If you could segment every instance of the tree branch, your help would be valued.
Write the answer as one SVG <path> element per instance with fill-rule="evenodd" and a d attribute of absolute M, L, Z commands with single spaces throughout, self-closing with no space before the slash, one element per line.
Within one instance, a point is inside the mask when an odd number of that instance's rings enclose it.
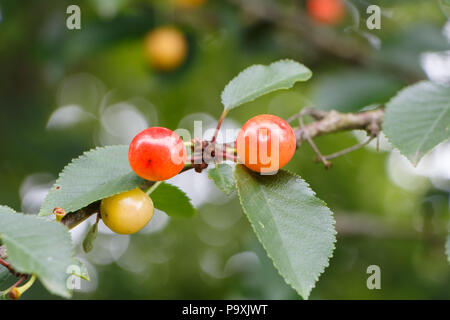
<path fill-rule="evenodd" d="M 297 140 L 297 147 L 306 139 L 306 133 L 311 139 L 321 135 L 334 133 L 349 130 L 359 129 L 367 131 L 371 136 L 375 136 L 380 132 L 385 110 L 381 108 L 373 110 L 356 113 L 342 113 L 332 110 L 327 112 L 316 109 L 305 109 L 299 114 L 295 115 L 290 119 L 296 119 L 302 114 L 308 114 L 318 120 L 314 122 L 304 125 L 303 129 L 299 128 L 294 129 Z M 92 215 L 100 212 L 100 201 L 97 201 L 84 208 L 74 212 L 66 214 L 61 221 L 67 228 L 72 229 Z M 194 168 L 198 173 L 205 169 L 210 161 L 214 161 L 214 158 L 204 160 L 205 150 L 209 150 L 210 146 L 222 149 L 213 142 L 200 140 L 195 143 L 200 146 L 197 151 L 202 158 L 200 164 L 186 164 L 182 172 Z M 234 154 L 221 153 L 222 160 L 237 160 Z M 142 188 L 146 189 L 154 183 L 152 181 Z"/>
<path fill-rule="evenodd" d="M 384 117 L 384 108 L 380 108 L 378 109 L 356 113 L 342 113 L 332 110 L 324 114 L 323 119 L 307 124 L 302 128 L 295 128 L 294 131 L 297 141 L 297 146 L 298 148 L 305 139 L 306 141 L 306 135 L 312 138 L 327 134 L 351 130 L 366 130 L 370 136 L 376 136 L 381 131 L 381 127 Z"/>
<path fill-rule="evenodd" d="M 100 202 L 102 201 L 97 201 L 93 203 L 84 208 L 74 212 L 66 214 L 62 219 L 61 222 L 64 225 L 68 228 L 71 229 L 75 227 L 79 224 L 87 219 L 92 215 L 100 212 Z"/>
<path fill-rule="evenodd" d="M 297 141 L 298 148 L 305 139 L 306 141 L 308 136 L 311 139 L 322 135 L 357 129 L 364 130 L 368 132 L 370 136 L 375 136 L 381 131 L 381 127 L 384 117 L 384 108 L 356 113 L 342 113 L 332 110 L 328 112 L 316 109 L 304 109 L 299 113 L 288 119 L 289 122 L 307 114 L 317 120 L 305 125 L 301 128 L 295 128 L 294 131 Z M 100 212 L 100 201 L 97 201 L 84 208 L 67 214 L 61 219 L 61 223 L 70 229 L 75 227 L 87 219 L 91 216 Z M 221 148 L 208 141 L 196 141 L 201 147 L 199 151 L 202 156 L 202 162 L 199 164 L 188 163 L 182 171 L 183 172 L 194 168 L 198 173 L 207 167 L 208 163 L 216 158 L 204 159 L 204 150 L 212 146 L 223 150 L 227 150 L 228 144 L 224 144 L 225 148 Z M 220 154 L 223 160 L 230 160 L 237 161 L 236 155 L 223 152 Z M 0 259 L 7 260 L 7 255 L 5 246 L 0 246 Z M 141 188 L 146 189 L 151 186 L 154 182 L 148 181 Z"/>

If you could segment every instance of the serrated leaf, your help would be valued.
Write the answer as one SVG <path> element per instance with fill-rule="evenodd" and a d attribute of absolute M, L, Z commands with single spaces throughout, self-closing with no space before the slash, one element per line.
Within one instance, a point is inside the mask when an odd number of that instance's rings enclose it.
<path fill-rule="evenodd" d="M 150 195 L 155 207 L 156 208 L 164 212 L 168 215 L 172 217 L 192 217 L 196 211 L 186 194 L 176 186 L 162 182 Z"/>
<path fill-rule="evenodd" d="M 26 215 L 17 213 L 6 207 L 0 206 L 0 237 L 6 246 L 8 254 L 8 260 L 17 272 L 31 274 L 35 274 L 46 288 L 52 293 L 65 297 L 69 297 L 70 293 L 66 285 L 66 280 L 68 276 L 66 271 L 72 260 L 72 244 L 70 235 L 67 229 L 61 224 L 38 217 L 34 215 Z"/>
<path fill-rule="evenodd" d="M 98 232 L 98 223 L 94 223 L 89 229 L 83 241 L 82 246 L 85 253 L 89 253 L 93 248 L 93 244 L 97 236 Z"/>
<path fill-rule="evenodd" d="M 302 179 L 293 173 L 281 170 L 275 175 L 261 175 L 250 171 L 242 165 L 237 165 L 234 174 L 242 207 L 259 239 L 275 266 L 288 284 L 292 286 L 303 298 L 307 299 L 319 276 L 328 265 L 331 256 L 334 249 L 335 238 L 334 219 L 331 212 L 323 201 L 317 198 L 314 193 Z"/>
<path fill-rule="evenodd" d="M 450 88 L 427 81 L 424 81 L 411 86 L 401 91 L 387 104 L 383 129 L 385 134 L 392 144 L 416 166 L 421 158 L 434 147 L 440 143 L 450 138 Z"/>
<path fill-rule="evenodd" d="M 128 158 L 128 146 L 110 146 L 103 148 L 98 148 L 87 152 L 67 165 L 61 173 L 59 177 L 47 196 L 41 208 L 39 215 L 42 216 L 52 214 L 54 208 L 59 207 L 63 208 L 68 213 L 81 209 L 98 200 L 123 192 L 131 190 L 146 182 L 133 173 L 129 165 Z"/>
<path fill-rule="evenodd" d="M 230 196 L 236 189 L 236 183 L 233 176 L 233 168 L 228 164 L 222 163 L 217 165 L 215 167 L 208 170 L 208 176 L 215 184 L 221 191 Z"/>
<path fill-rule="evenodd" d="M 90 281 L 90 277 L 87 268 L 83 262 L 77 258 L 73 258 L 72 260 L 72 264 L 74 267 L 75 268 L 71 268 L 71 274 L 84 280 L 89 281 Z"/>
<path fill-rule="evenodd" d="M 312 72 L 308 68 L 301 64 L 292 60 L 280 60 L 267 66 L 261 65 L 254 65 L 245 69 L 229 82 L 223 91 L 221 97 L 225 110 L 229 110 L 251 101 L 263 95 L 279 89 L 290 89 L 297 81 L 306 81 L 312 76 Z"/>

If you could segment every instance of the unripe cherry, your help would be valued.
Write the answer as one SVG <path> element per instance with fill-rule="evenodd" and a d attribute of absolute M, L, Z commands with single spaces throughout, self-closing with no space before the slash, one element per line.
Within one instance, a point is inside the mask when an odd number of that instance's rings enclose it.
<path fill-rule="evenodd" d="M 124 192 L 102 200 L 100 208 L 101 217 L 106 226 L 107 226 L 113 231 L 119 234 L 132 234 L 137 232 L 147 225 L 153 216 L 154 210 L 154 206 L 150 197 L 140 189 L 137 188 L 130 191 Z"/>

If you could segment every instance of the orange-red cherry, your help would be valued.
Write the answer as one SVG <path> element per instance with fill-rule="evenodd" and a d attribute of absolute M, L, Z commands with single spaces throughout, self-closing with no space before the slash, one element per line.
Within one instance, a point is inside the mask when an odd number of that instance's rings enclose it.
<path fill-rule="evenodd" d="M 144 130 L 134 137 L 129 147 L 128 157 L 131 168 L 137 175 L 144 179 L 152 181 L 161 181 L 169 179 L 178 174 L 183 168 L 186 161 L 187 153 L 182 139 L 174 132 L 166 128 L 160 127 L 152 127 Z"/>
<path fill-rule="evenodd" d="M 346 12 L 345 3 L 344 5 L 343 0 L 307 0 L 307 10 L 310 16 L 315 20 L 320 23 L 331 25 L 335 25 L 341 22 L 345 16 Z"/>
<path fill-rule="evenodd" d="M 253 117 L 244 124 L 238 134 L 236 144 L 238 158 L 244 165 L 253 171 L 263 173 L 273 173 L 287 164 L 294 155 L 296 147 L 296 138 L 293 130 L 286 121 L 274 115 L 266 114 Z"/>

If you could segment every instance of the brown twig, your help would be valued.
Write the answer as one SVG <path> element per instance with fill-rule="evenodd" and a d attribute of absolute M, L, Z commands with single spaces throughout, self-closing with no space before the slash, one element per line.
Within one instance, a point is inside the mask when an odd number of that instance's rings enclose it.
<path fill-rule="evenodd" d="M 305 108 L 300 111 L 300 112 L 295 114 L 286 120 L 289 123 L 293 122 L 293 121 L 298 119 L 301 117 L 308 115 L 312 117 L 316 120 L 321 120 L 327 115 L 327 111 L 321 110 L 314 108 L 309 108 L 305 107 Z"/>
<path fill-rule="evenodd" d="M 356 113 L 342 113 L 332 110 L 328 112 L 323 119 L 307 124 L 302 128 L 293 129 L 297 140 L 297 146 L 298 148 L 308 135 L 312 139 L 322 135 L 351 130 L 366 130 L 370 136 L 376 136 L 381 131 L 381 127 L 384 117 L 384 108 L 380 108 L 378 109 Z"/>
<path fill-rule="evenodd" d="M 11 270 L 12 272 L 12 268 L 10 264 L 2 259 L 0 259 L 0 265 L 4 266 L 6 268 L 12 273 Z"/>
<path fill-rule="evenodd" d="M 359 149 L 365 146 L 371 142 L 371 141 L 376 138 L 374 136 L 370 136 L 367 140 L 361 143 L 359 143 L 353 146 L 340 151 L 329 155 L 324 156 L 325 159 L 328 160 L 334 159 L 341 156 Z"/>
<path fill-rule="evenodd" d="M 317 157 L 324 165 L 326 169 L 330 168 L 332 164 L 329 160 L 333 159 L 363 147 L 379 135 L 384 117 L 384 108 L 356 113 L 341 113 L 333 110 L 328 112 L 319 111 L 308 108 L 303 110 L 299 113 L 293 116 L 298 118 L 300 127 L 294 130 L 297 141 L 297 148 L 301 145 L 302 141 L 307 140 Z M 354 130 L 359 129 L 367 131 L 371 137 L 367 141 L 324 157 L 312 139 L 320 135 L 349 130 Z M 310 115 L 319 120 L 304 126 L 303 119 L 303 115 Z"/>
<path fill-rule="evenodd" d="M 308 142 L 320 161 L 324 164 L 325 168 L 327 169 L 331 168 L 332 164 L 324 157 L 309 135 L 309 134 L 305 129 L 303 118 L 304 114 L 309 113 L 311 109 L 305 109 L 299 114 L 298 118 L 300 129 L 303 133 L 303 135 Z"/>
<path fill-rule="evenodd" d="M 97 201 L 93 203 L 84 208 L 74 212 L 66 214 L 62 220 L 60 222 L 68 228 L 71 229 L 75 227 L 82 222 L 89 218 L 91 215 L 96 214 L 100 212 L 100 201 Z"/>
<path fill-rule="evenodd" d="M 20 278 L 17 282 L 13 284 L 11 288 L 17 287 L 18 286 L 22 283 L 27 279 L 28 275 L 24 274 L 22 274 L 21 273 Z"/>
<path fill-rule="evenodd" d="M 18 277 L 20 276 L 24 276 L 25 275 L 16 271 L 15 270 L 10 263 L 9 263 L 3 259 L 0 259 L 0 265 L 4 266 L 11 274 Z"/>

